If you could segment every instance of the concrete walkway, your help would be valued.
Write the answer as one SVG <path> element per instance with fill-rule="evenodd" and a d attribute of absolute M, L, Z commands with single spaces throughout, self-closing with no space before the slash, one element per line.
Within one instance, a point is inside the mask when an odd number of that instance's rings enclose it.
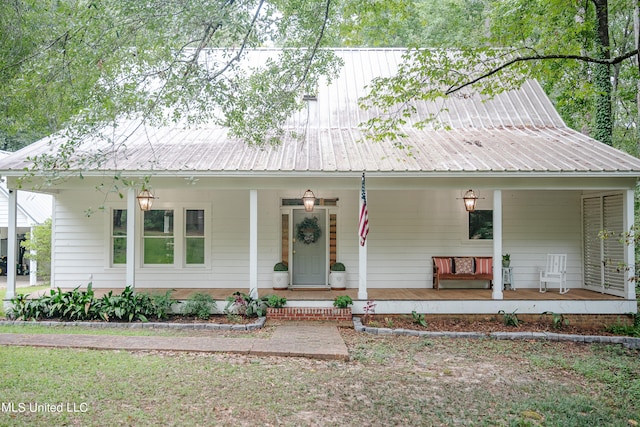
<path fill-rule="evenodd" d="M 257 338 L 176 337 L 99 335 L 77 334 L 14 334 L 10 333 L 0 334 L 0 345 L 69 348 L 84 348 L 106 350 L 148 351 L 172 351 L 230 353 L 266 356 L 284 356 L 336 360 L 349 360 L 348 350 L 335 324 L 323 323 L 291 323 L 277 326 L 270 339 Z"/>

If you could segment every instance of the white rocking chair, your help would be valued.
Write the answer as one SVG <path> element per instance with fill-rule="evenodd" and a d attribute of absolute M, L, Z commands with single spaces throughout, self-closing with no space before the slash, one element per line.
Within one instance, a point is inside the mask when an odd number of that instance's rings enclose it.
<path fill-rule="evenodd" d="M 540 271 L 540 278 L 539 291 L 542 293 L 547 292 L 547 283 L 557 283 L 559 286 L 559 290 L 560 294 L 566 294 L 569 290 L 566 284 L 566 270 L 567 254 L 547 254 L 547 261 L 545 271 Z"/>

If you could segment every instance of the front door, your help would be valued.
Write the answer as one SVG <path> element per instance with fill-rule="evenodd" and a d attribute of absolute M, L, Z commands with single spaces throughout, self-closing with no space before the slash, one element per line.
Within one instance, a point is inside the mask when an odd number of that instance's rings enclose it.
<path fill-rule="evenodd" d="M 293 286 L 322 286 L 326 285 L 326 243 L 327 239 L 326 226 L 326 211 L 321 209 L 317 209 L 313 212 L 306 212 L 301 209 L 294 209 L 293 214 L 293 255 L 292 278 Z"/>

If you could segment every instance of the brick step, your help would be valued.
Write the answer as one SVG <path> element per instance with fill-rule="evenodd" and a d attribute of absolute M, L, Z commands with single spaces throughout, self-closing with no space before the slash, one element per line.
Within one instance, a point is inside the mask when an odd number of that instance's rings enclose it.
<path fill-rule="evenodd" d="M 350 322 L 352 319 L 352 312 L 351 308 L 319 307 L 284 307 L 282 308 L 267 308 L 267 319 L 278 320 L 307 321 L 327 321 Z"/>

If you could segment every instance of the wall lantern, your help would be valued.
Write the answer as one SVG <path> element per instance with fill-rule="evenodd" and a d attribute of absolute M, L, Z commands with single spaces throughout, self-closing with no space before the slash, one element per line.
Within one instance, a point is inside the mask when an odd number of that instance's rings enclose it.
<path fill-rule="evenodd" d="M 477 201 L 479 198 L 474 192 L 471 188 L 465 194 L 463 198 L 464 203 L 466 211 L 470 212 L 474 212 L 476 205 Z"/>
<path fill-rule="evenodd" d="M 153 200 L 157 198 L 148 190 L 144 189 L 146 190 L 141 191 L 137 197 L 137 199 L 139 206 L 142 211 L 150 211 L 153 203 Z"/>
<path fill-rule="evenodd" d="M 315 200 L 315 196 L 313 192 L 309 189 L 304 193 L 304 194 L 302 198 L 304 206 L 306 212 L 312 212 L 314 208 Z"/>

